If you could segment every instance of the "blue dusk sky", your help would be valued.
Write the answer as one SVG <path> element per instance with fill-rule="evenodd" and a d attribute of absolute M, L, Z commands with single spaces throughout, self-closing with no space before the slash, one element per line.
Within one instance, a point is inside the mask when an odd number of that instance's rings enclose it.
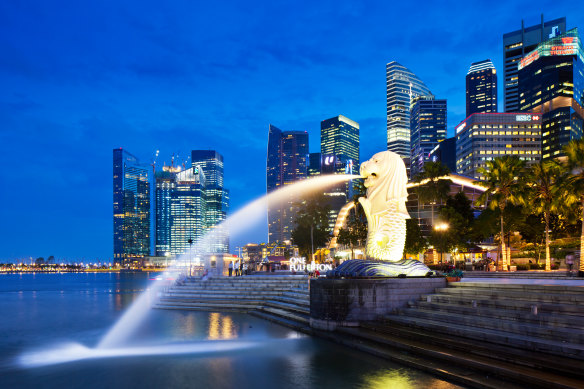
<path fill-rule="evenodd" d="M 472 62 L 490 58 L 497 68 L 502 92 L 502 34 L 520 28 L 522 18 L 528 26 L 538 23 L 543 12 L 546 20 L 567 16 L 568 27 L 584 28 L 584 1 L 354 1 L 236 1 L 31 1 L 0 1 L 0 165 L 0 261 L 51 255 L 68 260 L 111 260 L 113 247 L 112 198 L 112 148 L 123 147 L 148 164 L 160 149 L 159 163 L 169 163 L 173 152 L 186 157 L 191 149 L 216 149 L 225 157 L 225 185 L 231 192 L 231 210 L 236 210 L 265 192 L 266 143 L 269 122 L 284 130 L 308 130 L 311 151 L 319 151 L 320 120 L 342 114 L 361 124 L 361 160 L 386 149 L 385 65 L 394 59 L 415 72 L 438 98 L 448 98 L 448 134 L 465 117 L 465 75 Z M 267 240 L 267 227 L 259 224 L 243 236 L 232 237 L 232 246 Z M 501 92 L 499 108 L 503 108 Z"/>

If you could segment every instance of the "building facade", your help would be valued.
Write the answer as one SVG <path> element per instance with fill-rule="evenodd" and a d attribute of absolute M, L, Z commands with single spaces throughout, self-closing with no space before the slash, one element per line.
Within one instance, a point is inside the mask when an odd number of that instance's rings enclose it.
<path fill-rule="evenodd" d="M 409 159 L 410 155 L 410 107 L 412 99 L 419 96 L 427 96 L 432 94 L 429 89 L 411 70 L 396 62 L 392 61 L 386 65 L 386 88 L 387 110 L 387 149 L 397 153 L 404 159 Z"/>
<path fill-rule="evenodd" d="M 206 189 L 206 181 L 202 168 L 197 166 L 181 171 L 175 174 L 175 186 L 170 195 L 170 254 L 175 255 L 181 255 L 188 251 L 192 246 L 199 242 L 206 232 L 207 227 L 205 217 L 207 209 L 205 187 Z M 203 247 L 202 252 L 209 252 L 208 247 Z M 191 240 L 192 244 L 188 242 Z"/>
<path fill-rule="evenodd" d="M 123 149 L 113 149 L 113 214 L 114 248 L 114 263 L 118 265 L 125 265 L 130 263 L 134 260 L 140 260 L 150 254 L 150 195 L 149 170 L 147 166 L 140 164 L 137 158 Z"/>
<path fill-rule="evenodd" d="M 411 108 L 410 119 L 411 138 L 410 142 L 411 146 L 410 155 L 410 177 L 414 177 L 418 174 L 423 171 L 424 164 L 430 160 L 430 152 L 442 141 L 446 138 L 447 114 L 447 101 L 444 99 L 435 99 L 434 96 L 420 96 L 413 99 Z"/>
<path fill-rule="evenodd" d="M 485 60 L 473 63 L 470 67 L 466 77 L 466 115 L 467 117 L 475 113 L 491 113 L 497 112 L 497 75 L 496 70 L 490 59 Z"/>
<path fill-rule="evenodd" d="M 309 153 L 308 172 L 308 178 L 317 176 L 321 174 L 321 153 Z"/>
<path fill-rule="evenodd" d="M 545 22 L 542 14 L 540 24 L 528 27 L 524 27 L 524 22 L 521 23 L 521 29 L 507 33 L 503 35 L 504 85 L 504 112 L 516 112 L 520 110 L 519 97 L 519 82 L 518 67 L 520 60 L 536 48 L 538 44 L 566 32 L 566 18 L 564 17 Z"/>
<path fill-rule="evenodd" d="M 452 172 L 456 172 L 456 137 L 451 137 L 453 138 L 448 138 L 440 142 L 430 153 L 430 161 L 435 162 L 440 162 L 448 168 Z"/>
<path fill-rule="evenodd" d="M 225 253 L 229 252 L 229 238 L 228 231 L 220 225 L 227 217 L 229 209 L 229 191 L 224 186 L 224 160 L 222 155 L 214 150 L 192 150 L 191 155 L 192 167 L 200 166 L 205 176 L 206 211 L 205 218 L 207 233 L 213 235 L 209 238 L 211 242 L 210 252 L 217 253 Z"/>
<path fill-rule="evenodd" d="M 487 114 L 474 114 L 468 117 L 456 127 L 456 173 L 462 175 L 479 179 L 484 179 L 478 172 L 478 168 L 485 168 L 487 161 L 507 155 L 514 155 L 525 161 L 528 166 L 537 163 L 541 160 L 541 113 L 489 113 Z"/>
<path fill-rule="evenodd" d="M 351 164 L 353 169 L 356 165 L 357 171 L 360 163 L 360 148 L 359 125 L 358 123 L 342 115 L 340 115 L 329 119 L 321 121 L 321 155 L 334 155 L 346 164 Z"/>
<path fill-rule="evenodd" d="M 563 156 L 563 148 L 572 140 L 581 138 L 583 133 L 584 105 L 584 51 L 577 29 L 573 29 L 563 34 L 539 44 L 519 62 L 519 93 L 521 110 L 542 113 L 542 156 L 544 160 Z"/>
<path fill-rule="evenodd" d="M 267 193 L 273 192 L 281 187 L 307 178 L 308 146 L 308 133 L 304 131 L 283 131 L 272 125 L 269 125 L 266 174 L 267 188 Z M 289 241 L 291 237 L 291 233 L 294 228 L 294 223 L 300 198 L 292 195 L 288 201 L 283 204 L 272 200 L 268 196 L 268 239 L 269 243 Z"/>
<path fill-rule="evenodd" d="M 176 182 L 175 175 L 180 169 L 167 166 L 164 166 L 162 171 L 155 173 L 155 256 L 160 257 L 170 256 L 171 252 L 170 248 L 171 230 L 171 197 L 176 188 Z"/>

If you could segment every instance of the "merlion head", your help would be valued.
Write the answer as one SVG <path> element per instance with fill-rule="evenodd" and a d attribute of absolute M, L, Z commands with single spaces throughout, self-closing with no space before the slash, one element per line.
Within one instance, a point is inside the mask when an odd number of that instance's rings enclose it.
<path fill-rule="evenodd" d="M 386 203 L 391 200 L 400 200 L 400 209 L 407 213 L 405 210 L 405 203 L 408 195 L 406 186 L 408 181 L 405 165 L 401 157 L 396 153 L 389 151 L 384 151 L 375 154 L 371 159 L 362 163 L 360 167 L 360 174 L 365 179 L 364 184 L 367 189 L 367 198 L 372 202 L 373 212 L 380 211 L 386 207 Z"/>

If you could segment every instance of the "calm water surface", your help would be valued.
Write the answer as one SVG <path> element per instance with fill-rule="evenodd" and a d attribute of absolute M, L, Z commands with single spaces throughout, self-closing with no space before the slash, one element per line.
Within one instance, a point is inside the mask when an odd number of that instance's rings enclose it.
<path fill-rule="evenodd" d="M 459 387 L 428 375 L 316 338 L 306 336 L 281 326 L 244 314 L 153 310 L 125 346 L 164 345 L 202 343 L 202 351 L 180 355 L 158 355 L 91 359 L 33 368 L 22 368 L 17 361 L 23 354 L 52 349 L 66 343 L 74 342 L 93 348 L 123 311 L 148 285 L 153 274 L 139 273 L 68 274 L 28 274 L 0 275 L 0 388 L 238 388 L 455 388 Z M 215 341 L 230 344 L 241 342 L 253 344 L 252 348 L 216 352 Z"/>

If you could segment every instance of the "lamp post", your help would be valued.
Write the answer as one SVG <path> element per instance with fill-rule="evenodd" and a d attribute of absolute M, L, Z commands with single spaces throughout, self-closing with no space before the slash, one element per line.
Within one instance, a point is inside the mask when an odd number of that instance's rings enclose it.
<path fill-rule="evenodd" d="M 188 242 L 190 246 L 189 253 L 189 268 L 188 273 L 189 271 L 189 278 L 191 275 L 191 269 L 192 251 L 192 247 L 193 241 L 191 237 L 190 239 L 189 237 Z"/>
<path fill-rule="evenodd" d="M 443 232 L 448 230 L 449 226 L 449 224 L 447 223 L 440 223 L 436 225 L 435 224 L 434 229 L 437 231 L 439 231 L 441 236 L 442 236 Z M 443 265 L 443 259 L 442 254 L 443 256 L 443 250 L 440 250 L 440 264 Z"/>

